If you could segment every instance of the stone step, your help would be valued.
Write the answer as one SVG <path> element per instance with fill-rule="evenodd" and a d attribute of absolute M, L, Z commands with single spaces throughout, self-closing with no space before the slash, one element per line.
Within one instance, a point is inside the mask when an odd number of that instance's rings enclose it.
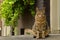
<path fill-rule="evenodd" d="M 34 36 L 30 35 L 21 35 L 19 36 L 8 36 L 10 37 L 6 36 L 4 37 L 2 36 L 1 35 L 0 40 L 60 40 L 60 35 L 51 35 L 48 37 L 44 39 L 37 39 L 32 37 Z"/>

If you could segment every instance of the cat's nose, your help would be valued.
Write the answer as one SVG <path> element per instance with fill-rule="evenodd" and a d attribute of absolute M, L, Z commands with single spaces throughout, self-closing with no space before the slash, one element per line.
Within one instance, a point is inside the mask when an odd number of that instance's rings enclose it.
<path fill-rule="evenodd" d="M 41 15 L 37 15 L 40 17 L 41 17 Z"/>

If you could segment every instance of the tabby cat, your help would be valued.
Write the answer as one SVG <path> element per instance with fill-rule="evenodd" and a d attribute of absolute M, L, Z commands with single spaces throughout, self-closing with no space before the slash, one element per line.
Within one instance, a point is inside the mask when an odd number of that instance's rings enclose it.
<path fill-rule="evenodd" d="M 49 33 L 49 27 L 47 25 L 46 17 L 45 12 L 45 8 L 44 8 L 41 10 L 38 9 L 38 6 L 36 9 L 35 21 L 32 29 L 34 33 L 32 34 L 35 36 L 37 37 L 35 38 L 45 38 Z"/>

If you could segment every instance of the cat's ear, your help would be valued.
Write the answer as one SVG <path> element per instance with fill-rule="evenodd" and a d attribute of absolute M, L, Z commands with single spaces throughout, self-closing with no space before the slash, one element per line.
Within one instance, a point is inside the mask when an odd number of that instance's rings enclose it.
<path fill-rule="evenodd" d="M 45 8 L 44 6 L 42 10 L 43 12 L 44 14 L 45 12 Z"/>
<path fill-rule="evenodd" d="M 36 11 L 39 11 L 39 9 L 40 8 L 36 7 Z"/>

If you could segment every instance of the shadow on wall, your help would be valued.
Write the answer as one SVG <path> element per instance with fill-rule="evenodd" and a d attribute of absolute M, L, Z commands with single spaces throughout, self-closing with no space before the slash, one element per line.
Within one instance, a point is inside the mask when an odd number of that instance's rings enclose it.
<path fill-rule="evenodd" d="M 31 14 L 26 12 L 23 16 L 22 19 L 24 29 L 25 28 L 32 28 L 32 27 L 34 23 L 34 18 Z"/>

